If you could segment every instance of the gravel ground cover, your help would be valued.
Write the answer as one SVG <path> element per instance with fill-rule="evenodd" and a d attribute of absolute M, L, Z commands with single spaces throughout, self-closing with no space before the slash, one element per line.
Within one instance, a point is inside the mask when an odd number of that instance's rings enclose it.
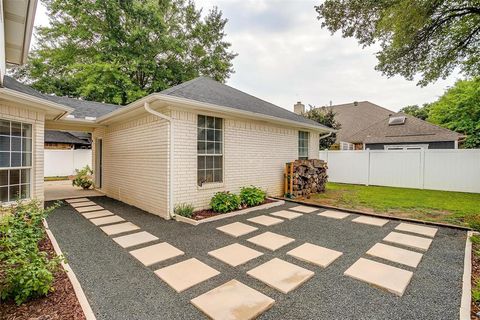
<path fill-rule="evenodd" d="M 269 227 L 255 225 L 258 230 L 238 238 L 234 238 L 214 228 L 238 221 L 253 225 L 246 219 L 272 212 L 287 209 L 298 205 L 291 203 L 269 209 L 196 226 L 173 221 L 167 221 L 136 208 L 106 197 L 97 197 L 92 201 L 159 238 L 158 242 L 167 242 L 186 253 L 184 255 L 146 267 L 70 206 L 66 204 L 55 211 L 48 219 L 49 226 L 77 276 L 98 319 L 201 319 L 204 315 L 191 304 L 190 300 L 233 279 L 237 280 L 275 300 L 274 306 L 268 311 L 261 315 L 259 319 L 458 319 L 461 297 L 464 251 L 466 231 L 439 227 L 431 246 L 416 269 L 370 257 L 365 254 L 373 245 L 379 242 L 398 225 L 400 221 L 390 221 L 383 228 L 351 222 L 359 215 L 353 214 L 341 220 L 322 217 L 313 213 Z M 348 268 L 361 257 L 392 265 L 415 272 L 402 298 L 343 275 Z M 304 284 L 286 295 L 271 288 L 247 275 L 247 271 L 276 257 L 315 272 L 314 276 Z M 220 274 L 179 294 L 158 278 L 153 271 L 190 258 L 195 258 L 218 270 Z M 339 251 L 344 254 L 325 269 L 300 261 L 285 254 L 306 242 Z M 208 255 L 208 252 L 237 242 L 265 254 L 237 267 L 232 267 Z M 266 231 L 272 232 L 296 239 L 295 241 L 273 252 L 251 244 L 245 240 Z M 141 245 L 127 250 L 138 249 Z"/>

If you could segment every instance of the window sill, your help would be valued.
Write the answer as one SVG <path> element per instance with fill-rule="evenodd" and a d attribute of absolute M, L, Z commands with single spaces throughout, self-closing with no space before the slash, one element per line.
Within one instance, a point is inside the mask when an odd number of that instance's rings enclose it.
<path fill-rule="evenodd" d="M 197 184 L 197 190 L 203 190 L 220 189 L 225 187 L 225 186 L 224 182 L 220 182 L 216 183 L 215 182 L 213 183 L 205 183 L 201 186 L 198 186 Z"/>

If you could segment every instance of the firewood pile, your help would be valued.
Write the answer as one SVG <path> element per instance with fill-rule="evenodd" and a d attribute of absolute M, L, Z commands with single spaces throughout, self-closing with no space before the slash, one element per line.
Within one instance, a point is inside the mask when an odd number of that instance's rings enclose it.
<path fill-rule="evenodd" d="M 304 197 L 308 198 L 312 193 L 320 193 L 325 191 L 325 186 L 328 178 L 327 171 L 327 165 L 325 161 L 314 159 L 309 160 L 297 160 L 287 164 L 286 171 L 286 179 L 285 183 L 286 191 L 286 195 L 293 198 L 300 197 Z"/>

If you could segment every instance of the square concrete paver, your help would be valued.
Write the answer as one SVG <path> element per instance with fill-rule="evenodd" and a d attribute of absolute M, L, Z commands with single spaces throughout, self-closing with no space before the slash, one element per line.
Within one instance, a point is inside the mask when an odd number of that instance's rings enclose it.
<path fill-rule="evenodd" d="M 380 243 L 376 243 L 372 248 L 368 250 L 366 254 L 376 257 L 402 264 L 412 267 L 417 267 L 421 260 L 423 255 L 420 253 L 388 245 Z"/>
<path fill-rule="evenodd" d="M 101 211 L 96 211 L 84 213 L 82 215 L 86 218 L 88 219 L 92 219 L 101 217 L 110 216 L 114 214 L 108 210 L 99 210 Z"/>
<path fill-rule="evenodd" d="M 145 231 L 141 231 L 136 233 L 113 238 L 114 241 L 121 246 L 121 247 L 126 248 L 146 243 L 157 240 L 159 238 Z"/>
<path fill-rule="evenodd" d="M 93 211 L 103 210 L 104 208 L 98 205 L 91 205 L 93 206 L 89 206 L 77 208 L 74 209 L 81 213 Z"/>
<path fill-rule="evenodd" d="M 255 268 L 248 271 L 247 274 L 260 281 L 263 282 L 269 286 L 274 288 L 285 294 L 295 289 L 312 277 L 314 272 L 277 258 L 275 258 Z"/>
<path fill-rule="evenodd" d="M 361 258 L 354 263 L 351 267 L 344 272 L 344 274 L 355 279 L 366 282 L 377 287 L 382 288 L 399 296 L 403 295 L 413 275 L 413 272 L 405 270 L 367 259 Z"/>
<path fill-rule="evenodd" d="M 382 240 L 388 242 L 389 242 L 406 246 L 426 251 L 431 246 L 432 239 L 425 238 L 417 236 L 410 235 L 396 232 L 391 232 Z"/>
<path fill-rule="evenodd" d="M 374 217 L 366 216 L 361 216 L 352 220 L 353 222 L 358 223 L 376 226 L 380 226 L 379 227 L 383 226 L 390 221 L 387 219 L 383 219 Z"/>
<path fill-rule="evenodd" d="M 303 206 L 302 205 L 294 207 L 288 209 L 291 210 L 297 211 L 303 213 L 311 213 L 320 209 L 316 208 L 316 207 Z"/>
<path fill-rule="evenodd" d="M 88 198 L 75 198 L 71 199 L 66 199 L 65 201 L 70 204 L 73 203 L 81 202 L 90 201 Z"/>
<path fill-rule="evenodd" d="M 73 207 L 76 208 L 95 205 L 97 204 L 91 201 L 87 200 L 87 201 L 71 203 L 69 204 Z"/>
<path fill-rule="evenodd" d="M 252 232 L 258 230 L 258 228 L 239 222 L 235 222 L 233 223 L 216 228 L 216 229 L 234 237 L 238 237 Z"/>
<path fill-rule="evenodd" d="M 271 215 L 283 218 L 290 220 L 303 216 L 301 215 L 303 214 L 299 213 L 286 210 L 282 210 L 276 212 L 270 213 Z"/>
<path fill-rule="evenodd" d="M 337 251 L 309 243 L 306 243 L 286 253 L 300 260 L 308 262 L 324 268 L 331 264 L 335 260 L 342 255 L 342 252 Z"/>
<path fill-rule="evenodd" d="M 404 231 L 418 234 L 430 237 L 434 237 L 436 234 L 438 230 L 437 228 L 430 227 L 407 223 L 400 223 L 395 229 L 400 231 Z"/>
<path fill-rule="evenodd" d="M 193 258 L 163 268 L 154 272 L 159 277 L 175 290 L 181 292 L 221 273 L 202 262 L 194 258 Z"/>
<path fill-rule="evenodd" d="M 111 224 L 119 222 L 125 221 L 122 217 L 114 215 L 113 216 L 109 216 L 92 219 L 90 221 L 94 224 L 98 226 L 102 225 Z"/>
<path fill-rule="evenodd" d="M 136 230 L 140 229 L 139 227 L 130 222 L 124 222 L 126 223 L 122 223 L 111 225 L 100 227 L 100 229 L 106 233 L 108 235 L 113 235 Z"/>
<path fill-rule="evenodd" d="M 195 298 L 191 300 L 192 304 L 204 313 L 210 318 L 216 320 L 248 320 L 255 319 L 271 307 L 275 301 L 269 297 L 253 289 L 234 279 Z"/>
<path fill-rule="evenodd" d="M 269 216 L 263 215 L 261 215 L 259 216 L 247 219 L 248 221 L 262 225 L 266 226 L 270 226 L 278 224 L 284 222 L 284 220 L 276 218 Z"/>
<path fill-rule="evenodd" d="M 344 212 L 331 210 L 327 210 L 317 214 L 320 216 L 336 219 L 343 219 L 350 215 L 350 214 Z"/>
<path fill-rule="evenodd" d="M 156 244 L 128 252 L 147 267 L 154 264 L 160 262 L 179 256 L 184 255 L 184 252 L 169 244 L 170 243 L 162 242 L 164 243 Z"/>
<path fill-rule="evenodd" d="M 233 243 L 235 244 L 230 245 L 208 252 L 208 254 L 234 267 L 245 263 L 262 255 L 263 253 L 237 243 Z"/>
<path fill-rule="evenodd" d="M 285 236 L 270 232 L 266 232 L 256 236 L 248 239 L 246 240 L 257 245 L 273 251 L 274 251 L 296 240 L 293 239 Z"/>

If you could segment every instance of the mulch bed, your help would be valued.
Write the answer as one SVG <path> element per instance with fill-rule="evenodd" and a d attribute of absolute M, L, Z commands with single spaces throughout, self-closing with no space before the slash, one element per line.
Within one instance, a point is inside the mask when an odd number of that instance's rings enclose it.
<path fill-rule="evenodd" d="M 0 319 L 5 320 L 21 320 L 25 319 L 34 320 L 50 320 L 63 319 L 82 320 L 86 319 L 76 296 L 72 285 L 66 274 L 63 270 L 56 273 L 53 287 L 54 291 L 50 293 L 45 297 L 32 300 L 18 306 L 12 301 L 2 302 L 0 309 Z M 47 235 L 39 244 L 40 250 L 47 252 L 50 257 L 56 254 Z"/>
<path fill-rule="evenodd" d="M 203 209 L 205 210 L 201 210 L 193 212 L 191 219 L 198 220 L 200 220 L 208 218 L 215 216 L 225 214 L 223 213 L 216 212 L 211 209 Z M 276 200 L 270 199 L 267 198 L 263 203 L 259 204 L 260 205 L 266 204 L 269 203 L 276 202 Z M 229 212 L 229 213 L 238 211 L 244 209 L 248 208 L 246 207 L 242 207 L 242 208 Z"/>
<path fill-rule="evenodd" d="M 480 244 L 472 243 L 472 267 L 471 284 L 472 288 L 474 288 L 480 279 L 480 256 L 479 254 L 475 254 L 476 252 L 480 252 Z M 480 320 L 480 317 L 476 315 L 480 313 L 480 306 L 472 300 L 471 307 L 471 319 Z"/>

